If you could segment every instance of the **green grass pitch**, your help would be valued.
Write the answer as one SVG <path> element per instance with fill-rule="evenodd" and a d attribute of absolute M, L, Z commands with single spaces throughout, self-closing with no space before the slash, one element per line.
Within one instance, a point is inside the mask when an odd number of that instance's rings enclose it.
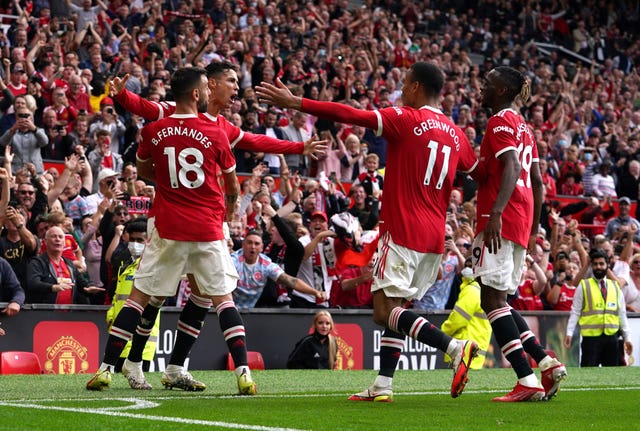
<path fill-rule="evenodd" d="M 549 402 L 504 404 L 491 402 L 492 397 L 508 392 L 515 383 L 515 375 L 511 369 L 487 369 L 470 372 L 470 380 L 464 393 L 457 400 L 450 397 L 451 370 L 417 371 L 398 371 L 394 380 L 395 399 L 393 403 L 349 402 L 347 396 L 367 387 L 376 375 L 376 371 L 334 371 L 278 370 L 254 371 L 253 375 L 258 384 L 259 395 L 254 397 L 230 396 L 236 391 L 234 374 L 227 371 L 194 371 L 193 375 L 207 384 L 206 391 L 196 393 L 162 389 L 159 373 L 148 373 L 148 380 L 155 388 L 151 391 L 132 391 L 121 375 L 115 375 L 110 389 L 102 392 L 88 392 L 84 387 L 89 375 L 0 376 L 0 430 L 163 430 L 227 429 L 268 431 L 283 430 L 378 430 L 382 431 L 443 430 L 630 430 L 637 429 L 640 404 L 640 367 L 570 369 L 558 396 Z"/>

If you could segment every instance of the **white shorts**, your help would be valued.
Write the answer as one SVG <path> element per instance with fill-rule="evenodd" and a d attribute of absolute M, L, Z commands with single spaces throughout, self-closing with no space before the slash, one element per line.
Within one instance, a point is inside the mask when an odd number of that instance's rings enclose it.
<path fill-rule="evenodd" d="M 388 232 L 380 238 L 378 246 L 378 256 L 376 260 L 374 272 L 375 276 L 371 291 L 383 290 L 387 297 L 395 297 L 409 300 L 422 298 L 436 280 L 442 259 L 442 254 L 424 253 L 418 252 L 402 246 L 396 245 Z"/>
<path fill-rule="evenodd" d="M 236 289 L 239 276 L 231 259 L 225 240 L 202 242 L 194 242 L 170 240 L 161 238 L 153 226 L 150 232 L 150 239 L 143 252 L 139 266 L 134 277 L 135 281 L 135 287 L 143 293 L 153 296 L 167 297 L 175 295 L 182 274 L 189 273 L 193 274 L 201 294 L 208 296 L 220 296 L 228 294 Z"/>
<path fill-rule="evenodd" d="M 472 247 L 472 257 L 474 276 L 476 278 L 480 278 L 483 284 L 500 291 L 505 291 L 510 295 L 514 294 L 520 284 L 523 266 L 525 263 L 526 249 L 520 245 L 501 237 L 501 248 L 495 253 L 489 253 L 483 242 L 483 233 L 481 232 L 475 237 Z"/>

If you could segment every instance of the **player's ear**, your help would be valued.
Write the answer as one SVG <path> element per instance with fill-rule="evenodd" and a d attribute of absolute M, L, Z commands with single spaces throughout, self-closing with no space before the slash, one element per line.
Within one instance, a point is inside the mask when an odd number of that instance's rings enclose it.
<path fill-rule="evenodd" d="M 208 85 L 210 90 L 213 92 L 217 85 L 217 80 L 212 77 L 211 76 L 208 80 Z"/>

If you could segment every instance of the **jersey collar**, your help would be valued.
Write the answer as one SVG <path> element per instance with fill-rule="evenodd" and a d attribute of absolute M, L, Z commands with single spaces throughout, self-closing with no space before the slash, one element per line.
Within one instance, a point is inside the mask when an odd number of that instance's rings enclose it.
<path fill-rule="evenodd" d="M 444 115 L 442 111 L 437 108 L 433 107 L 429 105 L 424 105 L 421 107 L 417 109 L 427 109 L 432 111 L 438 114 Z"/>
<path fill-rule="evenodd" d="M 193 118 L 198 118 L 198 116 L 194 114 L 175 114 L 175 113 L 171 115 L 170 118 L 182 119 Z"/>

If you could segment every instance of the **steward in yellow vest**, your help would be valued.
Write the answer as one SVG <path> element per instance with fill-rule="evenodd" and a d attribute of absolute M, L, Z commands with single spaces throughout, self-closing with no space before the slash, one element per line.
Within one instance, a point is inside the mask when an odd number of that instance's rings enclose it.
<path fill-rule="evenodd" d="M 492 332 L 491 326 L 480 304 L 480 285 L 474 280 L 471 268 L 466 268 L 462 270 L 462 282 L 460 286 L 460 293 L 453 309 L 446 321 L 442 323 L 441 330 L 446 334 L 458 339 L 467 339 L 476 341 L 480 349 L 477 356 L 472 360 L 470 369 L 481 369 L 484 363 Z M 445 360 L 450 361 L 449 357 L 445 354 Z"/>
<path fill-rule="evenodd" d="M 581 280 L 575 292 L 564 343 L 566 348 L 571 347 L 571 340 L 577 324 L 580 326 L 581 342 L 581 366 L 611 366 L 624 365 L 623 358 L 620 351 L 619 337 L 624 338 L 624 349 L 629 353 L 632 347 L 627 338 L 629 332 L 626 313 L 625 300 L 617 281 L 607 278 L 608 262 L 608 257 L 602 250 L 596 250 L 590 255 L 593 277 Z"/>
<path fill-rule="evenodd" d="M 112 302 L 112 306 L 107 312 L 107 321 L 110 331 L 111 325 L 122 308 L 128 298 L 133 286 L 133 277 L 138 267 L 140 258 L 136 258 L 134 262 L 126 266 L 121 267 L 118 274 L 116 289 Z M 143 368 L 148 369 L 148 365 L 153 361 L 155 354 L 160 325 L 160 315 L 158 314 L 153 327 L 149 338 L 145 346 L 142 354 Z M 131 339 L 126 345 L 120 356 L 120 361 L 116 369 L 121 368 L 121 364 L 126 357 L 127 359 L 132 343 Z"/>

